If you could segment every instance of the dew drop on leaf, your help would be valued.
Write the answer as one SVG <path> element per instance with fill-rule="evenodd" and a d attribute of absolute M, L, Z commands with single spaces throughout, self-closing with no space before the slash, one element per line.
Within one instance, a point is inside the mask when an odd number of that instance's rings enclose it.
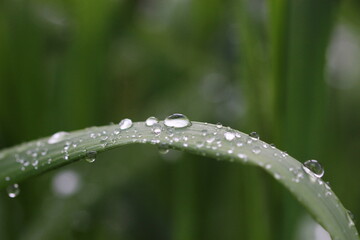
<path fill-rule="evenodd" d="M 303 167 L 302 165 L 304 171 L 309 174 L 313 174 L 316 177 L 321 178 L 324 174 L 324 170 L 323 168 L 317 160 L 309 160 L 305 162 L 304 161 Z"/>
<path fill-rule="evenodd" d="M 8 195 L 10 198 L 14 198 L 19 195 L 20 191 L 19 185 L 15 183 L 15 184 L 10 185 L 7 187 L 7 191 Z"/>
<path fill-rule="evenodd" d="M 235 134 L 231 132 L 226 132 L 225 131 L 224 136 L 227 141 L 231 141 L 235 138 Z"/>
<path fill-rule="evenodd" d="M 85 155 L 85 159 L 88 163 L 92 163 L 95 162 L 97 154 L 97 152 L 95 151 L 86 151 Z"/>
<path fill-rule="evenodd" d="M 191 122 L 190 121 L 185 115 L 177 113 L 176 113 L 167 117 L 164 121 L 165 126 L 169 127 L 178 128 L 182 128 L 191 126 Z"/>
<path fill-rule="evenodd" d="M 159 145 L 158 150 L 160 154 L 167 154 L 169 152 L 169 148 L 165 145 Z"/>
<path fill-rule="evenodd" d="M 152 117 L 147 118 L 145 122 L 145 125 L 148 126 L 153 126 L 153 125 L 158 123 L 159 121 L 156 117 L 150 116 Z"/>
<path fill-rule="evenodd" d="M 122 120 L 121 120 L 119 124 L 120 129 L 123 130 L 129 129 L 133 124 L 132 120 L 127 118 L 126 118 Z"/>
<path fill-rule="evenodd" d="M 248 158 L 246 154 L 238 153 L 240 154 L 237 154 L 238 157 L 243 160 L 246 161 L 248 160 Z"/>
<path fill-rule="evenodd" d="M 347 217 L 349 222 L 348 225 L 350 227 L 354 226 L 355 225 L 354 221 L 355 223 L 355 217 L 353 213 L 349 210 L 347 210 Z"/>
<path fill-rule="evenodd" d="M 252 140 L 258 140 L 260 138 L 258 134 L 259 133 L 253 132 L 252 132 L 248 135 L 252 138 L 254 139 Z"/>
<path fill-rule="evenodd" d="M 54 144 L 59 142 L 65 139 L 65 138 L 69 133 L 62 131 L 60 132 L 58 132 L 52 135 L 48 140 L 48 144 Z"/>
<path fill-rule="evenodd" d="M 252 148 L 252 152 L 255 154 L 259 154 L 261 151 L 260 147 L 258 146 L 256 146 Z"/>
<path fill-rule="evenodd" d="M 160 124 L 154 124 L 152 127 L 152 131 L 155 135 L 159 135 L 162 131 Z"/>

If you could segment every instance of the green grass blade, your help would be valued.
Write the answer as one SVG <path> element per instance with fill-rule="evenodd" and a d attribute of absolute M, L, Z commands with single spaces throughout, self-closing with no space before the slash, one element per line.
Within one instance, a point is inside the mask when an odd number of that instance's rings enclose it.
<path fill-rule="evenodd" d="M 48 143 L 49 138 L 44 138 L 0 151 L 0 188 L 23 180 L 27 178 L 70 163 L 80 159 L 85 159 L 88 151 L 102 152 L 120 146 L 133 143 L 145 143 L 164 146 L 175 149 L 216 158 L 220 160 L 227 160 L 245 163 L 261 167 L 273 176 L 291 192 L 308 210 L 314 217 L 330 234 L 335 239 L 359 239 L 357 231 L 353 222 L 344 207 L 329 186 L 320 179 L 304 171 L 301 163 L 285 153 L 271 146 L 260 140 L 256 140 L 241 132 L 227 128 L 205 123 L 193 122 L 191 127 L 177 129 L 169 128 L 160 123 L 162 130 L 160 134 L 154 134 L 152 127 L 147 127 L 144 122 L 137 122 L 129 129 L 119 131 L 119 125 L 112 125 L 100 127 L 95 127 L 70 133 L 58 142 L 52 144 Z M 224 134 L 228 132 L 237 135 L 232 139 L 227 140 Z"/>

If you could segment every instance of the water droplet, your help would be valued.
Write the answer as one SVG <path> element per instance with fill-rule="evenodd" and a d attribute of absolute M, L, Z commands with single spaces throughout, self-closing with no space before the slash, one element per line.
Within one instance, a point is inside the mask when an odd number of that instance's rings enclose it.
<path fill-rule="evenodd" d="M 242 147 L 243 146 L 243 142 L 241 141 L 237 141 L 236 146 L 238 147 Z"/>
<path fill-rule="evenodd" d="M 163 145 L 159 145 L 158 148 L 158 150 L 160 154 L 166 154 L 170 151 L 169 150 L 168 146 L 161 144 Z"/>
<path fill-rule="evenodd" d="M 258 154 L 262 151 L 261 150 L 259 146 L 254 146 L 256 147 L 253 147 L 252 151 L 254 154 Z"/>
<path fill-rule="evenodd" d="M 19 185 L 15 183 L 15 184 L 10 185 L 7 187 L 7 191 L 8 195 L 10 198 L 14 198 L 19 195 L 20 192 Z"/>
<path fill-rule="evenodd" d="M 152 117 L 147 118 L 145 123 L 147 127 L 148 126 L 153 126 L 153 125 L 158 123 L 159 121 L 156 117 L 150 116 Z"/>
<path fill-rule="evenodd" d="M 311 174 L 311 173 L 317 177 L 320 178 L 324 175 L 324 170 L 323 168 L 317 160 L 309 160 L 305 162 L 304 162 L 303 166 L 303 170 L 309 174 Z"/>
<path fill-rule="evenodd" d="M 156 135 L 159 135 L 162 131 L 160 124 L 156 124 L 158 123 L 154 124 L 152 128 L 152 132 Z"/>
<path fill-rule="evenodd" d="M 65 138 L 69 133 L 62 131 L 60 132 L 58 132 L 52 135 L 48 140 L 48 144 L 54 144 L 59 142 L 65 139 Z"/>
<path fill-rule="evenodd" d="M 36 167 L 38 165 L 39 161 L 36 159 L 34 160 L 33 160 L 31 164 L 32 164 L 32 166 Z"/>
<path fill-rule="evenodd" d="M 210 137 L 206 139 L 206 142 L 210 144 L 215 140 L 215 137 L 211 136 Z"/>
<path fill-rule="evenodd" d="M 355 225 L 354 221 L 355 223 L 355 217 L 353 213 L 349 210 L 347 210 L 347 217 L 349 222 L 348 226 L 349 224 L 349 228 L 350 227 Z"/>
<path fill-rule="evenodd" d="M 97 154 L 97 152 L 95 151 L 86 151 L 85 155 L 85 159 L 88 163 L 92 163 L 95 162 Z"/>
<path fill-rule="evenodd" d="M 227 141 L 231 141 L 235 138 L 235 134 L 231 132 L 226 132 L 225 131 L 224 136 Z"/>
<path fill-rule="evenodd" d="M 185 115 L 177 113 L 176 113 L 167 117 L 164 121 L 164 123 L 167 127 L 182 128 L 186 127 L 191 126 L 191 122 L 190 121 Z"/>
<path fill-rule="evenodd" d="M 127 118 L 126 118 L 122 120 L 121 120 L 119 124 L 121 130 L 125 130 L 130 128 L 133 124 L 132 120 Z"/>
<path fill-rule="evenodd" d="M 244 161 L 247 161 L 248 159 L 247 155 L 245 154 L 240 153 L 236 155 L 238 156 L 238 157 Z"/>
<path fill-rule="evenodd" d="M 258 133 L 254 132 L 252 132 L 248 135 L 254 139 L 252 140 L 258 140 L 259 138 L 259 137 Z"/>
<path fill-rule="evenodd" d="M 207 136 L 208 131 L 206 129 L 202 129 L 204 130 L 201 130 L 202 134 L 202 136 L 205 136 L 203 137 Z"/>
<path fill-rule="evenodd" d="M 204 142 L 200 140 L 196 142 L 196 147 L 198 148 L 202 148 L 204 146 Z"/>
<path fill-rule="evenodd" d="M 274 173 L 274 175 L 275 179 L 279 179 L 277 180 L 281 179 L 281 175 L 277 173 Z"/>

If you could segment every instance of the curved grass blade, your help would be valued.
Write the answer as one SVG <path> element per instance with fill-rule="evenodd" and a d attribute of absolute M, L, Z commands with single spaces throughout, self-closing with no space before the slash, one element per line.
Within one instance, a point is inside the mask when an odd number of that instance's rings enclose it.
<path fill-rule="evenodd" d="M 69 133 L 59 133 L 49 138 L 44 138 L 0 151 L 0 188 L 16 183 L 25 179 L 70 163 L 80 159 L 92 157 L 97 153 L 123 145 L 134 143 L 148 143 L 156 145 L 162 148 L 171 148 L 205 156 L 212 157 L 222 160 L 236 161 L 261 167 L 287 188 L 308 210 L 311 215 L 328 231 L 334 240 L 353 239 L 359 239 L 358 233 L 352 220 L 347 211 L 327 184 L 310 172 L 304 170 L 302 164 L 287 154 L 254 137 L 232 129 L 207 123 L 193 122 L 191 126 L 177 129 L 167 127 L 161 122 L 150 127 L 143 122 L 136 122 L 129 129 L 121 130 L 118 125 L 114 125 L 90 128 Z"/>

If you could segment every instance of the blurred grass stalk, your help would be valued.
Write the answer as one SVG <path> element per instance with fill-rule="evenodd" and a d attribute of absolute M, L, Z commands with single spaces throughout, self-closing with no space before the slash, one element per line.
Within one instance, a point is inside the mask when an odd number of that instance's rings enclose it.
<path fill-rule="evenodd" d="M 265 135 L 267 130 L 266 125 L 267 103 L 268 94 L 263 90 L 267 89 L 267 81 L 266 77 L 269 70 L 265 63 L 267 58 L 264 44 L 262 36 L 262 24 L 257 21 L 263 17 L 263 13 L 260 8 L 256 13 L 252 11 L 252 1 L 242 0 L 236 2 L 234 9 L 237 33 L 239 42 L 238 55 L 239 59 L 236 65 L 236 74 L 240 80 L 240 84 L 245 95 L 247 106 L 247 113 L 244 126 L 249 132 L 256 131 Z M 239 189 L 239 182 L 234 181 L 227 183 L 232 185 L 231 193 L 241 191 L 243 195 L 244 206 L 245 210 L 243 217 L 243 225 L 246 229 L 244 234 L 236 236 L 231 239 L 242 239 L 245 235 L 246 239 L 263 240 L 273 239 L 273 233 L 270 221 L 269 206 L 266 196 L 263 172 L 259 169 L 254 168 L 250 169 L 240 169 L 243 171 L 237 171 L 231 170 L 230 173 L 234 175 L 240 174 L 244 183 L 244 189 Z"/>
<path fill-rule="evenodd" d="M 304 161 L 311 158 L 317 158 L 326 165 L 326 160 L 322 158 L 324 154 L 324 140 L 327 122 L 327 118 L 325 108 L 327 100 L 327 92 L 324 74 L 326 51 L 334 24 L 338 1 L 334 0 L 323 0 L 315 1 L 309 0 L 291 1 L 278 0 L 269 2 L 271 45 L 273 95 L 274 113 L 273 120 L 274 128 L 274 134 L 277 144 L 297 158 Z M 300 213 L 299 205 L 293 199 L 286 195 L 284 202 L 283 234 L 282 239 L 293 239 Z"/>

